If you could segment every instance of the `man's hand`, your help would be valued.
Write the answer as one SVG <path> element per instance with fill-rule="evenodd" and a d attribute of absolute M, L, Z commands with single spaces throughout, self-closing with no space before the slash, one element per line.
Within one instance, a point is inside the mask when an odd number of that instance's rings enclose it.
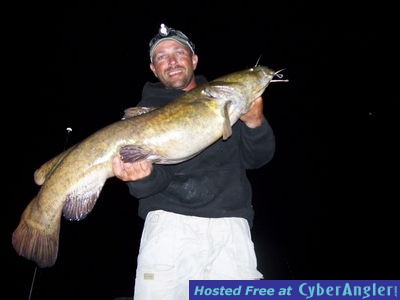
<path fill-rule="evenodd" d="M 262 97 L 259 97 L 252 103 L 250 107 L 248 112 L 240 117 L 240 121 L 241 119 L 248 127 L 253 128 L 259 127 L 262 124 L 263 120 L 263 101 Z"/>
<path fill-rule="evenodd" d="M 152 162 L 147 160 L 143 160 L 138 162 L 132 163 L 125 163 L 121 160 L 119 156 L 116 156 L 113 160 L 113 171 L 115 176 L 123 181 L 133 181 L 141 179 L 146 177 L 150 175 L 152 171 L 153 167 Z"/>

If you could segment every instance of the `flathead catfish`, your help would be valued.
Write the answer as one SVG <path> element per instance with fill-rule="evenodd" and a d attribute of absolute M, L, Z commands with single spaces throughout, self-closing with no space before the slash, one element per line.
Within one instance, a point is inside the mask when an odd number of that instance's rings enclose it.
<path fill-rule="evenodd" d="M 126 110 L 126 117 L 101 129 L 58 155 L 41 166 L 34 174 L 35 182 L 42 187 L 23 212 L 20 221 L 12 236 L 12 243 L 16 252 L 27 259 L 32 260 L 40 267 L 52 267 L 57 260 L 61 215 L 70 220 L 81 220 L 91 212 L 107 179 L 113 177 L 112 161 L 115 156 L 120 155 L 124 161 L 138 161 L 146 159 L 158 164 L 174 164 L 190 159 L 221 138 L 228 139 L 232 133 L 231 126 L 247 111 L 254 100 L 261 96 L 268 85 L 278 73 L 263 65 L 225 75 L 189 91 L 162 107 L 153 109 L 137 108 Z"/>

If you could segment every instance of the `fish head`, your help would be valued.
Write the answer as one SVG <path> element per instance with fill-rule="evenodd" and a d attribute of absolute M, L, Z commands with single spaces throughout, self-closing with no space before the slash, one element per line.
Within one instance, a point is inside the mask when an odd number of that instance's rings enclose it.
<path fill-rule="evenodd" d="M 276 73 L 275 71 L 265 66 L 257 66 L 252 68 L 246 69 L 242 71 L 236 72 L 231 74 L 231 76 L 228 75 L 227 82 L 231 82 L 234 86 L 236 82 L 237 91 L 241 93 L 245 97 L 247 101 L 249 106 L 251 103 L 262 95 L 269 84 L 274 77 Z"/>
<path fill-rule="evenodd" d="M 239 116 L 247 112 L 251 104 L 264 93 L 265 90 L 277 72 L 265 66 L 257 66 L 255 67 L 246 69 L 241 71 L 235 72 L 219 78 L 211 82 L 209 87 L 208 94 L 214 96 L 212 97 L 223 99 L 230 102 L 230 114 L 237 115 Z"/>
<path fill-rule="evenodd" d="M 248 69 L 246 73 L 248 77 L 247 84 L 249 89 L 248 94 L 249 101 L 252 102 L 258 98 L 262 95 L 269 84 L 276 74 L 274 70 L 264 66 L 256 66 L 256 67 Z"/>

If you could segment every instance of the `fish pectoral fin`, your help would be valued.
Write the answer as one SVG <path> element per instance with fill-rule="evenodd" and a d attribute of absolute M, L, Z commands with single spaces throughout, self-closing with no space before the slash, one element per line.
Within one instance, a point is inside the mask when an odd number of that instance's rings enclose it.
<path fill-rule="evenodd" d="M 208 98 L 217 99 L 225 99 L 223 92 L 222 94 L 220 88 L 216 86 L 210 86 L 208 87 L 204 87 L 206 88 L 202 89 L 201 93 Z"/>
<path fill-rule="evenodd" d="M 228 139 L 232 134 L 232 126 L 230 122 L 229 113 L 229 107 L 231 106 L 232 102 L 229 97 L 232 97 L 233 94 L 231 89 L 229 89 L 229 86 L 219 85 L 218 84 L 211 86 L 207 87 L 202 90 L 202 94 L 210 98 L 217 99 L 222 100 L 220 101 L 225 101 L 223 108 L 222 114 L 224 121 L 223 125 L 222 134 L 223 140 Z M 236 96 L 236 94 L 233 95 Z"/>
<path fill-rule="evenodd" d="M 130 162 L 130 163 L 139 161 L 147 159 L 149 156 L 154 154 L 152 150 L 144 149 L 146 148 L 136 145 L 128 145 L 121 147 L 120 152 L 119 151 L 121 160 L 125 163 Z"/>
<path fill-rule="evenodd" d="M 122 118 L 122 120 L 129 118 L 138 116 L 149 112 L 153 110 L 157 109 L 157 107 L 131 107 L 124 110 L 124 115 Z"/>
<path fill-rule="evenodd" d="M 235 89 L 231 87 L 233 83 L 220 82 L 216 81 L 212 83 L 212 85 L 207 86 L 202 89 L 202 94 L 208 97 L 216 99 L 227 100 L 231 98 L 233 94 L 234 95 L 238 94 L 238 93 Z"/>
<path fill-rule="evenodd" d="M 104 184 L 105 180 L 100 180 L 97 177 L 96 180 L 88 181 L 84 182 L 79 185 L 67 195 L 67 199 L 63 208 L 63 216 L 67 219 L 71 221 L 78 221 L 84 219 L 92 210 L 98 198 Z"/>
<path fill-rule="evenodd" d="M 232 127 L 230 122 L 229 113 L 229 106 L 231 105 L 231 101 L 227 101 L 224 106 L 223 109 L 224 120 L 223 129 L 223 140 L 225 140 L 229 138 L 232 134 Z"/>

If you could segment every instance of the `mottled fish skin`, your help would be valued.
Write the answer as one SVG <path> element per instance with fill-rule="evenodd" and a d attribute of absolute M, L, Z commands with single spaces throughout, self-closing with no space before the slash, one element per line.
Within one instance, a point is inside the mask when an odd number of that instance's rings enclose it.
<path fill-rule="evenodd" d="M 39 192 L 31 201 L 23 212 L 19 223 L 12 236 L 12 245 L 18 254 L 35 262 L 40 267 L 52 267 L 57 260 L 61 215 L 70 220 L 81 220 L 91 212 L 107 179 L 114 176 L 111 162 L 115 156 L 120 155 L 124 161 L 135 161 L 147 159 L 159 164 L 172 164 L 190 159 L 221 138 L 226 139 L 232 134 L 231 127 L 249 108 L 250 104 L 262 94 L 277 72 L 264 66 L 259 66 L 223 76 L 206 84 L 201 85 L 177 98 L 162 108 L 140 108 L 126 111 L 124 118 L 99 130 L 82 141 L 61 153 L 41 166 L 34 174 L 35 182 L 41 186 Z"/>

